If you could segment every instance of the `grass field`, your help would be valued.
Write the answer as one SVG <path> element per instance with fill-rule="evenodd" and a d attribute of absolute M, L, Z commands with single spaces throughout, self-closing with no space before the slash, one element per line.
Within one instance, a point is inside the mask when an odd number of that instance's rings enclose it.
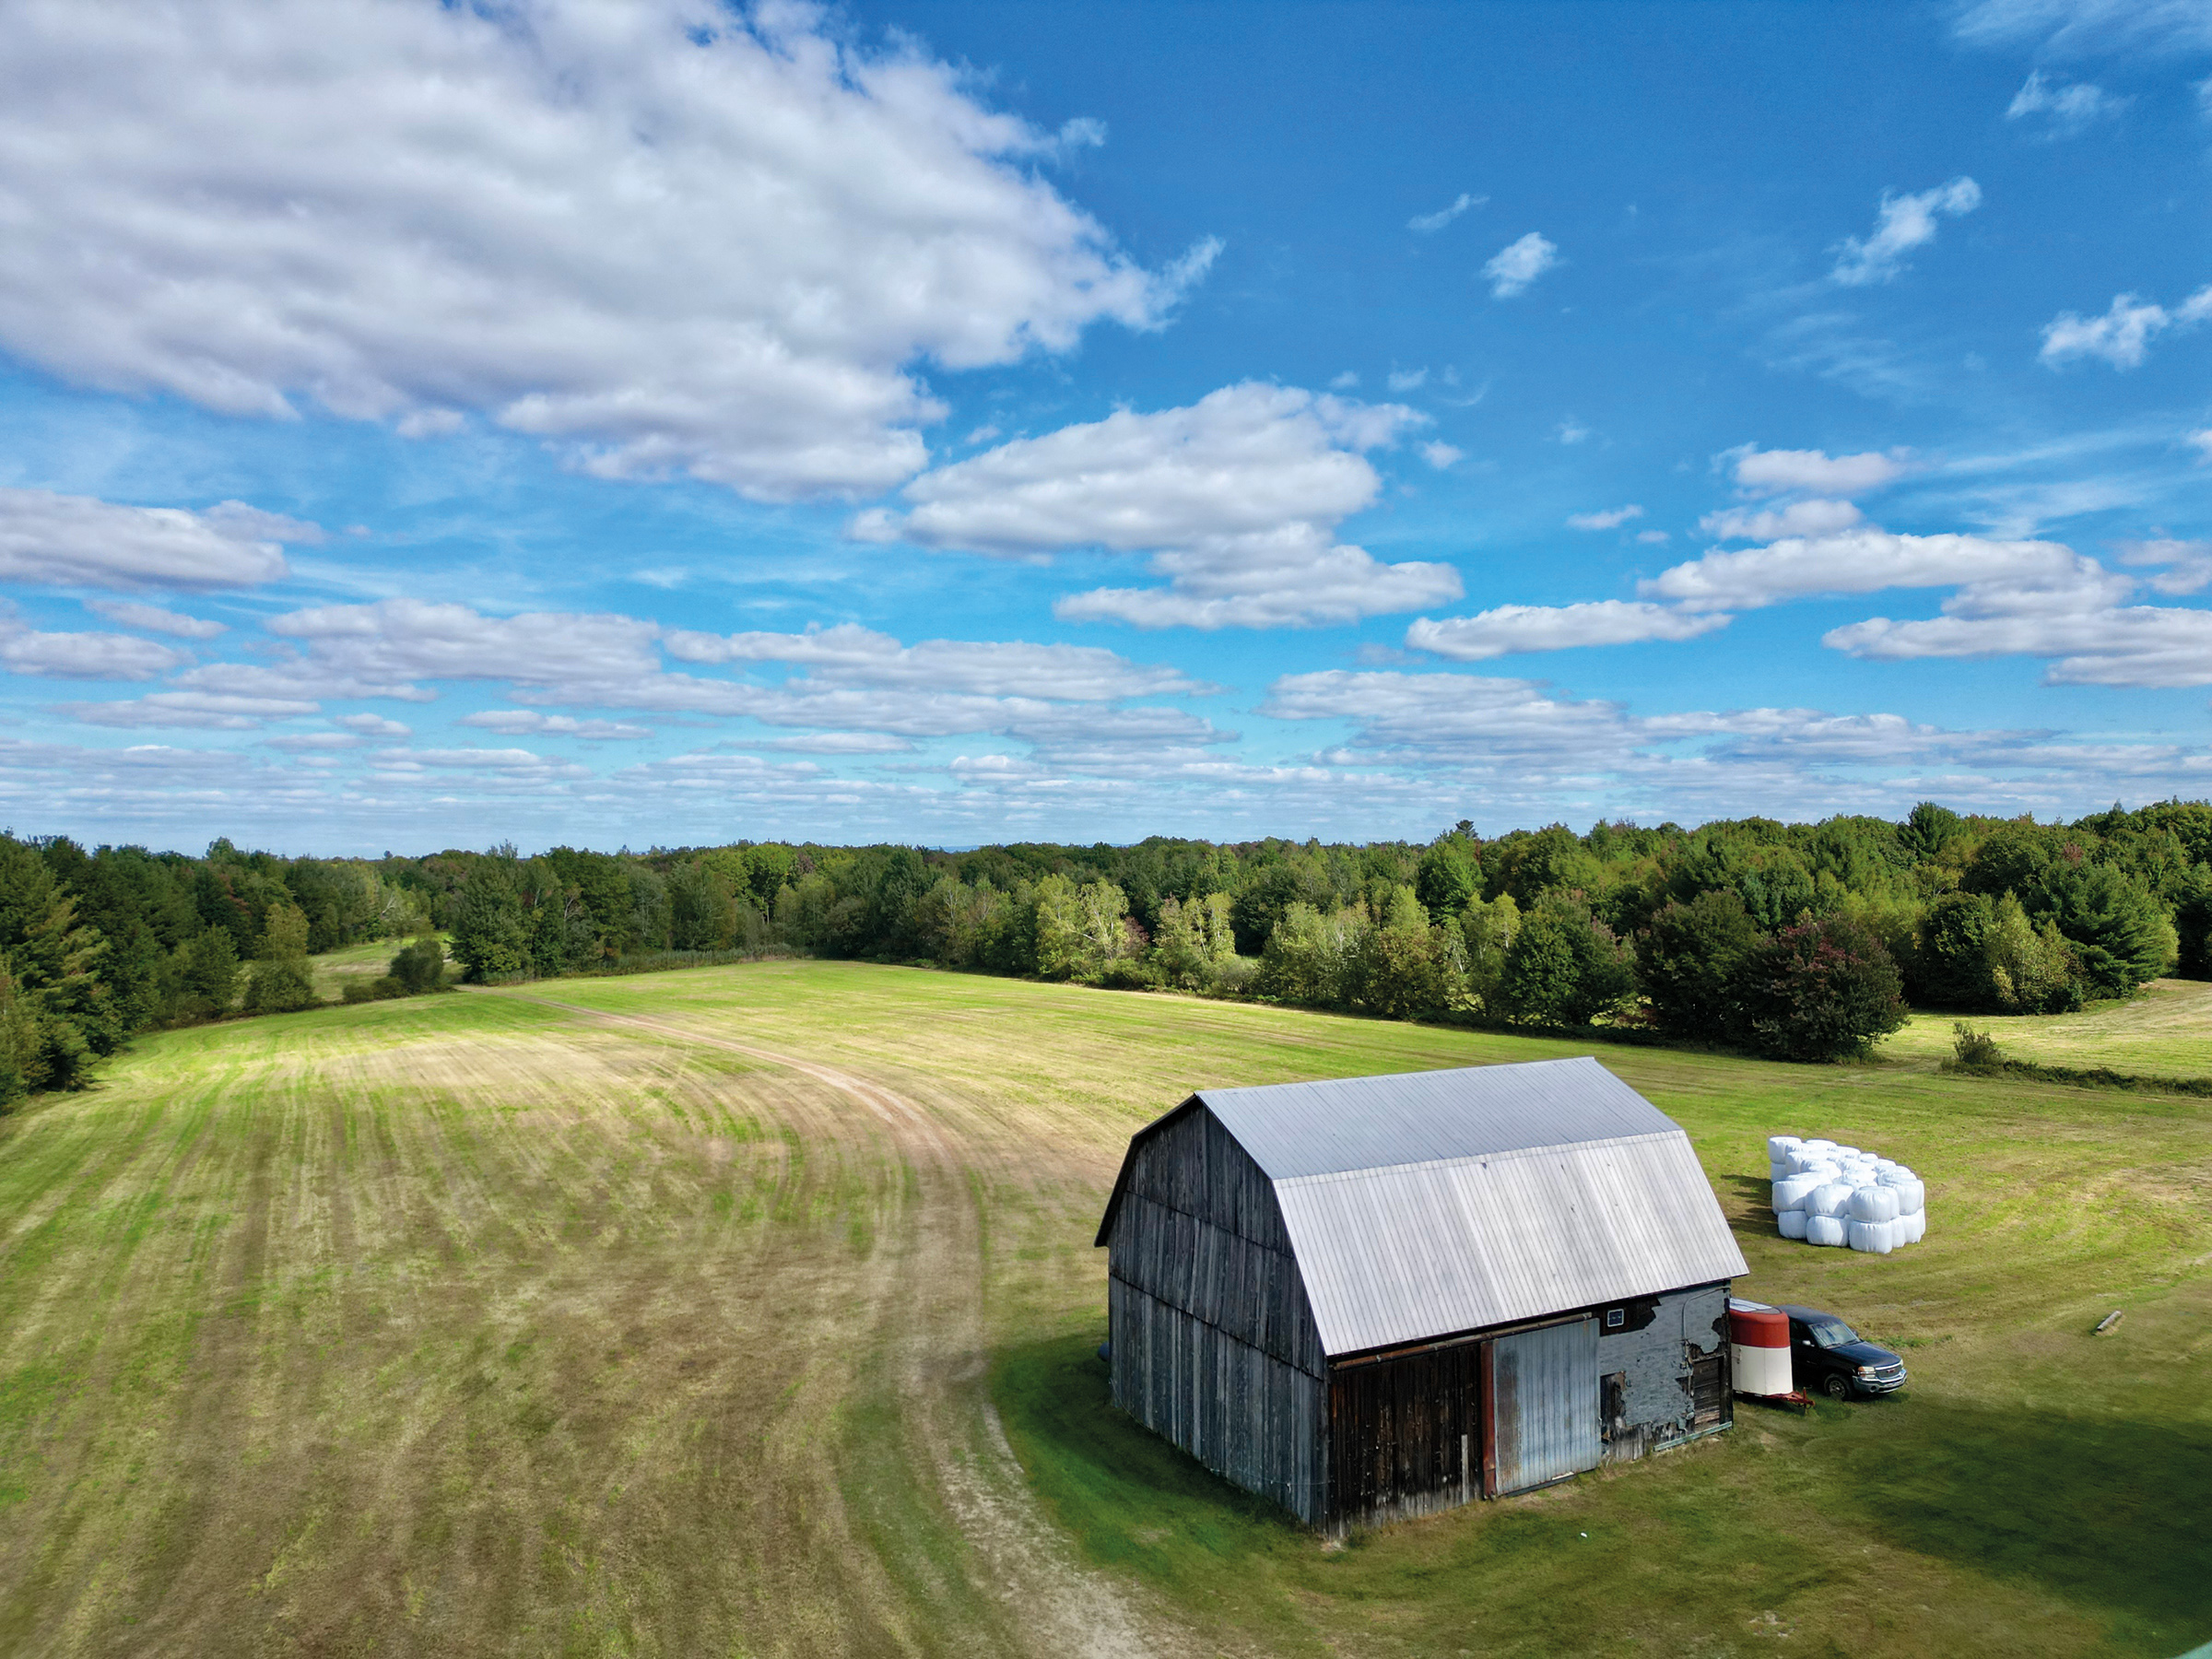
<path fill-rule="evenodd" d="M 1992 1034 L 2007 1058 L 2077 1067 L 2100 1067 L 2147 1077 L 2212 1077 L 2212 982 L 2161 979 L 2149 984 L 2133 1001 L 2100 1004 L 2076 1015 L 1964 1017 L 1966 1023 Z M 1915 1014 L 1906 1028 L 1885 1041 L 1883 1054 L 1894 1060 L 1939 1060 L 1951 1054 L 1958 1015 Z"/>
<path fill-rule="evenodd" d="M 1126 1135 L 1194 1087 L 1586 1053 L 1562 1043 L 853 964 L 789 961 L 364 1005 L 172 1033 L 140 1043 L 90 1094 L 42 1100 L 0 1124 L 0 1652 L 14 1653 L 1677 1653 L 2171 1655 L 2211 1637 L 2212 1101 L 1940 1077 L 1931 1054 L 1863 1067 L 1798 1068 L 1638 1048 L 1600 1056 L 1688 1127 L 1751 1263 L 1751 1293 L 1829 1304 L 1907 1352 L 1915 1382 L 1896 1400 L 1789 1417 L 1747 1411 L 1735 1432 L 1641 1465 L 1366 1536 L 1332 1552 L 1121 1419 L 1104 1402 L 1102 1259 L 1088 1241 Z M 1771 1235 L 1760 1139 L 1782 1128 L 1845 1137 L 1910 1160 L 1930 1182 L 1929 1240 L 1889 1258 L 1813 1251 Z"/>

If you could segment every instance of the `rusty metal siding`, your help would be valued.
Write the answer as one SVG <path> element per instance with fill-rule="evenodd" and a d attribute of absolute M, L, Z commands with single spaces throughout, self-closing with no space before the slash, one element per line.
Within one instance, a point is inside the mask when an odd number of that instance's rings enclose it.
<path fill-rule="evenodd" d="M 1323 1382 L 1113 1277 L 1109 1282 L 1110 1359 L 1114 1403 L 1224 1478 L 1281 1505 L 1312 1525 L 1324 1523 L 1327 1505 Z"/>
<path fill-rule="evenodd" d="M 1536 1147 L 1436 1163 L 1278 1180 L 1275 1188 L 1324 1348 L 1335 1358 L 1740 1276 L 1745 1265 L 1693 1149 L 1679 1128 L 1631 1139 Z"/>
<path fill-rule="evenodd" d="M 1599 1466 L 1601 1455 L 1597 1321 L 1584 1318 L 1495 1338 L 1491 1361 L 1494 1495 L 1508 1495 Z"/>
<path fill-rule="evenodd" d="M 1598 1359 L 1604 1400 L 1604 1461 L 1609 1464 L 1627 1461 L 1733 1425 L 1733 1400 L 1729 1389 L 1725 1284 L 1683 1289 L 1630 1307 L 1623 1329 L 1599 1329 Z"/>

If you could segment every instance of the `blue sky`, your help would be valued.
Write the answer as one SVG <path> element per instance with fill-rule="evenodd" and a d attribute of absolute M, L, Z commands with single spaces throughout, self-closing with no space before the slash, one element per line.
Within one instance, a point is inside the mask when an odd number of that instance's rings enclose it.
<path fill-rule="evenodd" d="M 405 0 L 214 0 L 182 9 L 18 0 L 0 87 L 0 793 L 15 830 L 193 847 L 216 835 L 300 851 L 856 839 L 1427 836 L 1441 827 L 1903 810 L 1919 798 L 2041 817 L 2212 790 L 2212 13 L 2167 0 L 1985 0 L 1970 6 L 866 6 L 733 11 L 701 0 L 444 7 Z"/>

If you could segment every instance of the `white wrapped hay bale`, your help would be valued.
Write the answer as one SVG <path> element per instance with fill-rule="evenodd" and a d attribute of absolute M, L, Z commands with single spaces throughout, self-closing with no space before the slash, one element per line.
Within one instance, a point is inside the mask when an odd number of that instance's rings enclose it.
<path fill-rule="evenodd" d="M 1770 1161 L 1769 1170 L 1770 1182 L 1782 1181 L 1792 1171 L 1788 1160 Z"/>
<path fill-rule="evenodd" d="M 1790 1209 L 1778 1212 L 1776 1217 L 1781 1236 L 1786 1239 L 1804 1241 L 1806 1237 L 1810 1218 L 1802 1209 Z"/>
<path fill-rule="evenodd" d="M 1870 1224 L 1885 1224 L 1895 1219 L 1900 1208 L 1895 1189 L 1867 1183 L 1853 1189 L 1849 1202 L 1851 1218 L 1853 1221 Z"/>
<path fill-rule="evenodd" d="M 1833 1145 L 1830 1149 L 1833 1157 L 1840 1162 L 1851 1162 L 1858 1160 L 1862 1156 L 1861 1149 L 1853 1146 Z"/>
<path fill-rule="evenodd" d="M 1900 1215 L 1893 1226 L 1900 1230 L 1902 1243 L 1916 1244 L 1924 1238 L 1926 1219 L 1924 1210 L 1916 1209 L 1912 1212 Z"/>
<path fill-rule="evenodd" d="M 1774 1184 L 1771 1190 L 1772 1206 L 1777 1213 L 1804 1209 L 1806 1198 L 1825 1182 L 1825 1177 L 1818 1174 L 1792 1175 Z"/>
<path fill-rule="evenodd" d="M 1848 1225 L 1847 1234 L 1849 1246 L 1853 1250 L 1871 1253 L 1889 1253 L 1894 1247 L 1892 1221 L 1869 1221 L 1853 1219 Z"/>
<path fill-rule="evenodd" d="M 1806 1221 L 1805 1240 L 1811 1244 L 1820 1246 L 1843 1246 L 1847 1241 L 1847 1223 L 1831 1215 L 1807 1215 Z"/>
<path fill-rule="evenodd" d="M 1784 1161 L 1792 1152 L 1803 1144 L 1798 1136 L 1783 1135 L 1769 1136 L 1767 1140 L 1768 1158 L 1771 1163 Z"/>
<path fill-rule="evenodd" d="M 1835 1218 L 1842 1215 L 1848 1206 L 1853 1188 L 1838 1182 L 1830 1182 L 1817 1188 L 1805 1198 L 1803 1207 L 1809 1216 Z"/>

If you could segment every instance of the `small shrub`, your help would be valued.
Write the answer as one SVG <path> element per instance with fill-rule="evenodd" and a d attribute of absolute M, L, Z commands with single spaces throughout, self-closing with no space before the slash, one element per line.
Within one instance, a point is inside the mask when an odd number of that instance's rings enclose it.
<path fill-rule="evenodd" d="M 1949 1068 L 1964 1072 L 1992 1074 L 2001 1071 L 2005 1065 L 2005 1058 L 1998 1044 L 1990 1033 L 1977 1030 L 1963 1022 L 1954 1023 L 1954 1058 Z"/>
<path fill-rule="evenodd" d="M 303 959 L 259 959 L 251 966 L 243 1005 L 246 1013 L 267 1014 L 295 1011 L 319 1006 L 320 1000 L 313 989 L 311 974 Z"/>
<path fill-rule="evenodd" d="M 426 935 L 409 943 L 392 959 L 388 970 L 388 982 L 397 983 L 399 990 L 377 994 L 401 995 L 429 992 L 440 988 L 444 975 L 445 954 L 441 941 L 434 935 Z"/>

